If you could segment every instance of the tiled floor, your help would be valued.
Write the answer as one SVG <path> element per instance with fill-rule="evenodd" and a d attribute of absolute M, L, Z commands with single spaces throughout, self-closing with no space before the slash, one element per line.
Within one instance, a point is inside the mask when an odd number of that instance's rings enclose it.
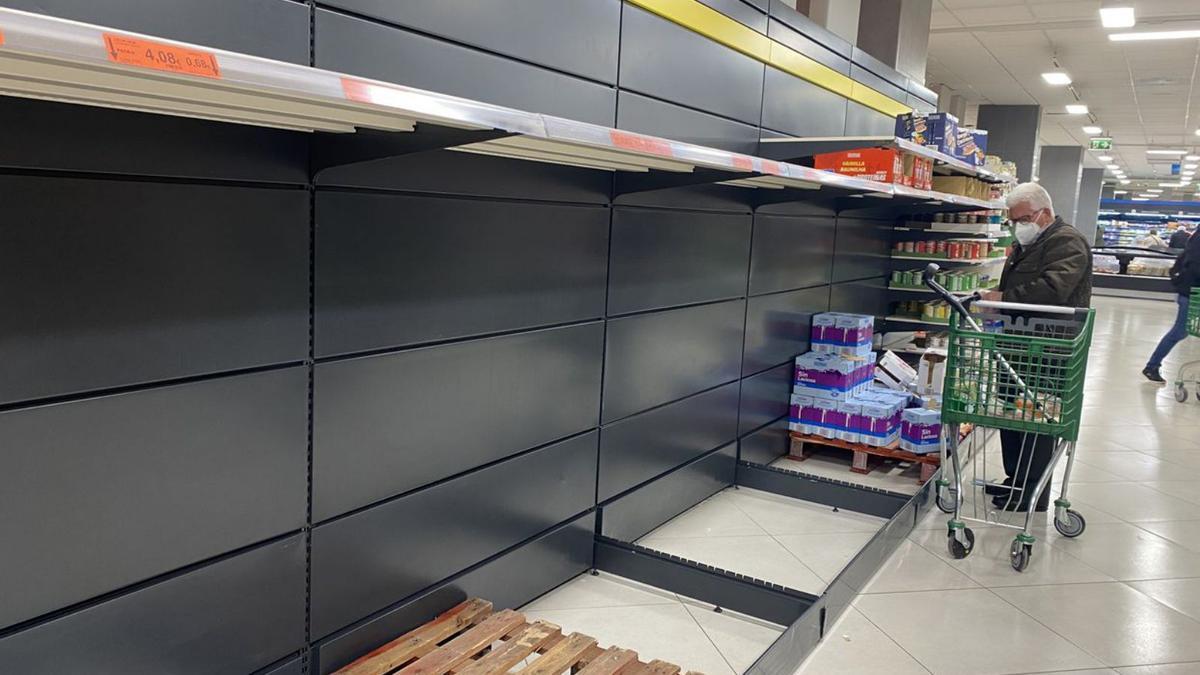
<path fill-rule="evenodd" d="M 819 595 L 883 524 L 886 520 L 847 511 L 835 512 L 832 508 L 744 488 L 730 488 L 713 496 L 648 534 L 637 542 L 646 547 L 799 590 Z"/>
<path fill-rule="evenodd" d="M 1175 403 L 1171 388 L 1159 388 L 1140 379 L 1139 370 L 1174 313 L 1172 305 L 1144 300 L 1096 298 L 1097 326 L 1090 359 L 1083 430 L 1069 498 L 1088 521 L 1086 532 L 1076 540 L 1058 536 L 1047 518 L 1040 519 L 1032 564 L 1022 575 L 1011 570 L 1008 559 L 1012 530 L 975 526 L 976 550 L 965 560 L 952 560 L 946 549 L 943 513 L 934 511 L 909 538 L 800 669 L 803 675 L 890 673 L 1072 673 L 1076 675 L 1200 675 L 1200 402 Z M 1200 359 L 1200 339 L 1181 343 L 1163 371 L 1170 380 L 1183 359 Z"/>
<path fill-rule="evenodd" d="M 731 675 L 743 673 L 782 633 L 783 627 L 727 611 L 716 613 L 712 607 L 665 591 L 606 574 L 595 576 L 583 575 L 521 609 L 532 619 L 544 620 L 562 626 L 564 630 L 586 634 L 596 638 L 601 646 L 616 645 L 636 651 L 644 661 L 659 659 L 681 666 L 684 671 L 695 671 L 711 675 Z"/>

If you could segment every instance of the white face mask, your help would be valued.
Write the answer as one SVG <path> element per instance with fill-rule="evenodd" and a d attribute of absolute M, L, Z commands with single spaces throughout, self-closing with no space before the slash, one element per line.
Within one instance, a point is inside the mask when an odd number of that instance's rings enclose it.
<path fill-rule="evenodd" d="M 1041 227 L 1035 222 L 1020 222 L 1015 225 L 1014 234 L 1017 239 L 1022 246 L 1028 246 L 1037 239 L 1041 232 Z"/>

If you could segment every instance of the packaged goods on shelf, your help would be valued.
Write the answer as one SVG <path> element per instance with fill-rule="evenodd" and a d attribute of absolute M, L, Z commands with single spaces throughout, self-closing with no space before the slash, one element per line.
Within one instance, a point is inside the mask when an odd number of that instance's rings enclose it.
<path fill-rule="evenodd" d="M 1171 269 L 1175 261 L 1171 259 L 1145 258 L 1138 257 L 1133 259 L 1128 266 L 1128 274 L 1143 276 L 1169 277 Z"/>
<path fill-rule="evenodd" d="M 980 168 L 984 165 L 988 138 L 988 131 L 963 127 L 959 127 L 957 149 L 955 157 Z"/>
<path fill-rule="evenodd" d="M 893 255 L 897 257 L 909 256 L 914 257 L 924 257 L 945 258 L 955 260 L 967 259 L 972 260 L 983 260 L 1000 255 L 1003 249 L 998 249 L 990 240 L 974 239 L 938 239 L 934 240 L 901 241 L 893 243 Z"/>
<path fill-rule="evenodd" d="M 899 444 L 901 448 L 914 454 L 926 454 L 939 451 L 941 438 L 941 411 L 924 408 L 910 408 L 902 411 L 901 431 Z"/>
<path fill-rule="evenodd" d="M 934 191 L 963 196 L 977 199 L 986 200 L 991 199 L 991 185 L 976 178 L 965 176 L 933 176 L 932 187 Z"/>
<path fill-rule="evenodd" d="M 873 378 L 876 355 L 872 352 L 865 356 L 845 356 L 831 353 L 809 352 L 795 358 L 793 393 L 820 398 L 844 400 L 865 389 Z"/>
<path fill-rule="evenodd" d="M 817 154 L 814 158 L 814 167 L 818 169 L 887 183 L 900 184 L 921 189 L 929 189 L 932 184 L 932 161 L 892 148 L 861 148 L 847 151 Z"/>
<path fill-rule="evenodd" d="M 912 112 L 898 115 L 896 119 L 895 136 L 925 146 L 934 148 L 942 153 L 953 156 L 957 156 L 958 128 L 959 122 L 955 116 L 945 112 L 931 113 Z"/>
<path fill-rule="evenodd" d="M 789 415 L 789 429 L 798 432 L 878 446 L 886 446 L 898 441 L 900 432 L 901 416 L 910 399 L 907 394 L 883 389 L 867 388 L 851 398 L 839 401 L 793 393 Z"/>
<path fill-rule="evenodd" d="M 1100 254 L 1096 254 L 1093 258 L 1093 266 L 1094 272 L 1112 274 L 1119 274 L 1120 270 L 1120 266 L 1118 258 L 1112 255 Z"/>

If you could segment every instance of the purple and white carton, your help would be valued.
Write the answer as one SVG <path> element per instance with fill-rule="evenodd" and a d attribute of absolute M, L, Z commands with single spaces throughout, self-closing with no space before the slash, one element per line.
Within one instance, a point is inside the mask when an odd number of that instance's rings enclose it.
<path fill-rule="evenodd" d="M 839 403 L 839 411 L 844 417 L 844 426 L 838 429 L 837 438 L 844 441 L 856 443 L 860 442 L 860 438 L 863 422 L 862 403 L 855 399 L 849 399 Z"/>
<path fill-rule="evenodd" d="M 901 447 L 915 454 L 925 454 L 939 451 L 941 438 L 941 415 L 939 411 L 921 408 L 905 409 L 902 414 L 901 439 Z"/>
<path fill-rule="evenodd" d="M 838 402 L 833 400 L 814 398 L 814 407 L 821 417 L 821 421 L 817 429 L 818 434 L 827 438 L 836 438 L 837 429 L 844 424 L 844 414 L 839 411 Z"/>

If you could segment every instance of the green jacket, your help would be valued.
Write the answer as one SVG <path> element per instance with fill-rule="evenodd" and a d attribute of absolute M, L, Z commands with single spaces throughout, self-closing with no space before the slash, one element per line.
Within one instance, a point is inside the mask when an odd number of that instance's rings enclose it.
<path fill-rule="evenodd" d="M 1028 248 L 1017 245 L 1004 268 L 999 288 L 1005 301 L 1035 304 L 1082 307 L 1090 307 L 1092 286 L 1092 258 L 1091 249 L 1084 235 L 1060 218 L 1056 219 Z"/>

